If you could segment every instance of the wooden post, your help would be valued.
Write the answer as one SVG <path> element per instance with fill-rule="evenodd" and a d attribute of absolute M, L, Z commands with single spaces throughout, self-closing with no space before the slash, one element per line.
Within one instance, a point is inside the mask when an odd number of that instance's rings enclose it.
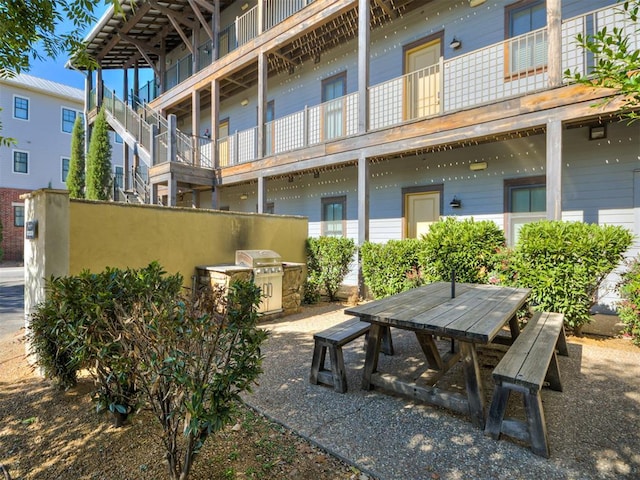
<path fill-rule="evenodd" d="M 267 77 L 268 71 L 267 58 L 267 54 L 261 51 L 258 57 L 258 114 L 257 137 L 257 158 L 263 158 L 265 155 L 265 134 L 267 85 L 268 81 Z"/>
<path fill-rule="evenodd" d="M 139 88 L 140 90 L 139 81 L 139 72 L 138 63 L 136 62 L 134 66 L 133 79 L 133 91 L 134 99 L 135 101 L 139 101 Z"/>
<path fill-rule="evenodd" d="M 368 128 L 368 117 L 369 113 L 368 102 L 369 66 L 369 53 L 370 35 L 369 31 L 370 17 L 369 0 L 359 0 L 358 5 L 358 81 L 358 133 L 362 134 L 366 132 Z"/>
<path fill-rule="evenodd" d="M 177 180 L 172 172 L 168 181 L 168 197 L 167 202 L 169 207 L 175 207 L 177 204 Z"/>
<path fill-rule="evenodd" d="M 548 220 L 562 220 L 562 123 L 560 120 L 552 119 L 547 122 L 546 139 L 546 211 Z"/>
<path fill-rule="evenodd" d="M 561 0 L 547 0 L 547 29 L 548 53 L 547 68 L 549 88 L 558 87 L 562 85 L 563 78 L 562 67 L 562 35 L 561 12 Z"/>
<path fill-rule="evenodd" d="M 358 161 L 357 171 L 358 179 L 357 193 L 358 203 L 358 246 L 362 246 L 369 238 L 369 163 L 363 152 L 361 152 Z M 360 254 L 358 256 L 358 277 L 359 293 L 362 298 L 366 295 L 364 277 L 362 269 L 362 258 Z"/>
<path fill-rule="evenodd" d="M 260 175 L 258 178 L 258 213 L 265 213 L 267 200 L 267 190 L 265 182 L 264 176 Z"/>
<path fill-rule="evenodd" d="M 167 153 L 167 162 L 175 162 L 177 158 L 177 133 L 176 135 L 177 127 L 177 118 L 175 114 L 170 114 L 167 118 L 168 122 L 168 126 Z"/>
<path fill-rule="evenodd" d="M 220 22 L 220 0 L 214 0 L 214 12 L 212 16 L 212 29 L 213 33 L 212 48 L 212 63 L 216 61 L 219 57 L 219 44 Z M 213 124 L 212 129 L 213 131 Z"/>
<path fill-rule="evenodd" d="M 192 90 L 192 137 L 193 147 L 192 151 L 194 156 L 193 161 L 193 166 L 200 166 L 200 146 L 199 142 L 200 130 L 200 116 L 201 112 L 200 101 L 200 93 L 196 90 Z"/>
<path fill-rule="evenodd" d="M 103 102 L 104 88 L 102 74 L 102 68 L 99 66 L 97 70 L 96 91 L 97 95 L 96 96 L 96 106 L 99 112 Z"/>
<path fill-rule="evenodd" d="M 210 134 L 211 138 L 210 151 L 212 167 L 215 168 L 219 167 L 219 155 L 217 142 L 219 135 L 219 89 L 220 81 L 214 78 L 211 82 L 211 123 Z"/>

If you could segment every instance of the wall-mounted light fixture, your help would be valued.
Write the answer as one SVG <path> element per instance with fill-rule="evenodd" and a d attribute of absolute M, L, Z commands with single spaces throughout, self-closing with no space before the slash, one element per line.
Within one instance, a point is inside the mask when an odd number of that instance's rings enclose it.
<path fill-rule="evenodd" d="M 249 4 L 247 3 L 245 3 L 241 6 L 241 10 L 244 11 L 248 9 L 249 8 Z"/>
<path fill-rule="evenodd" d="M 248 194 L 244 193 L 243 192 L 240 196 L 240 200 L 247 200 L 248 198 Z"/>
<path fill-rule="evenodd" d="M 470 7 L 475 7 L 480 5 L 484 3 L 485 3 L 486 0 L 471 0 L 469 1 Z"/>
<path fill-rule="evenodd" d="M 461 201 L 454 195 L 453 199 L 452 200 L 449 204 L 451 208 L 460 208 L 461 206 Z"/>
<path fill-rule="evenodd" d="M 484 170 L 488 167 L 487 162 L 473 162 L 475 163 L 470 163 L 469 168 L 473 171 Z"/>
<path fill-rule="evenodd" d="M 593 125 L 589 127 L 589 140 L 595 140 L 604 139 L 607 137 L 606 124 L 601 124 L 603 125 Z"/>
<path fill-rule="evenodd" d="M 449 46 L 452 50 L 456 50 L 460 48 L 461 46 L 461 41 L 457 39 L 454 37 Z"/>
<path fill-rule="evenodd" d="M 249 104 L 249 100 L 246 98 L 244 98 L 240 103 L 243 107 L 248 105 Z"/>

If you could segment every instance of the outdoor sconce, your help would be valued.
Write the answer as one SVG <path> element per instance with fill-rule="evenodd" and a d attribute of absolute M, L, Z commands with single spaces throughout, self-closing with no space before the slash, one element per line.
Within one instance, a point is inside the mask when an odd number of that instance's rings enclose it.
<path fill-rule="evenodd" d="M 461 203 L 459 199 L 454 195 L 454 196 L 452 200 L 449 204 L 451 208 L 459 208 L 461 207 Z"/>
<path fill-rule="evenodd" d="M 248 194 L 244 193 L 243 192 L 240 196 L 240 200 L 247 200 L 248 198 Z"/>
<path fill-rule="evenodd" d="M 449 45 L 452 50 L 456 50 L 460 48 L 461 46 L 461 41 L 460 41 L 454 37 L 450 44 Z"/>
<path fill-rule="evenodd" d="M 241 10 L 244 11 L 248 9 L 249 5 L 248 3 L 244 3 L 241 7 Z"/>
<path fill-rule="evenodd" d="M 604 125 L 593 125 L 589 127 L 589 140 L 592 140 L 605 139 L 607 135 L 606 128 L 606 124 L 602 124 Z"/>
<path fill-rule="evenodd" d="M 243 105 L 243 107 L 248 105 L 249 104 L 249 100 L 247 98 L 243 99 L 240 103 L 242 107 Z"/>
<path fill-rule="evenodd" d="M 475 7 L 480 5 L 484 3 L 485 3 L 486 0 L 471 0 L 469 1 L 470 7 Z"/>

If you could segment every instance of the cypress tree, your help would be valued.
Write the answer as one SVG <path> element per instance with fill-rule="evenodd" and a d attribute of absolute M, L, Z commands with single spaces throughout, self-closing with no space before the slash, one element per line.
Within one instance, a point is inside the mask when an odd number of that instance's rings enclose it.
<path fill-rule="evenodd" d="M 86 198 L 97 200 L 108 200 L 111 195 L 112 174 L 111 159 L 111 144 L 109 138 L 109 130 L 104 111 L 102 108 L 96 118 L 91 136 L 87 160 L 86 187 Z"/>
<path fill-rule="evenodd" d="M 66 181 L 67 187 L 71 198 L 84 198 L 85 176 L 84 136 L 84 126 L 81 118 L 78 114 L 75 121 L 72 133 L 71 146 L 71 155 L 68 174 Z"/>

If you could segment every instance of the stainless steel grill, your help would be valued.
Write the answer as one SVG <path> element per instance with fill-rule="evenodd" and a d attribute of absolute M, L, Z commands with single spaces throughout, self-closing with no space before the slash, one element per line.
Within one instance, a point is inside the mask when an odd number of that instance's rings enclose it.
<path fill-rule="evenodd" d="M 283 269 L 281 256 L 272 250 L 237 250 L 235 256 L 235 261 L 236 265 L 246 267 L 252 269 L 254 282 L 262 291 L 262 299 L 258 311 L 262 313 L 273 313 L 282 311 L 282 299 Z"/>

